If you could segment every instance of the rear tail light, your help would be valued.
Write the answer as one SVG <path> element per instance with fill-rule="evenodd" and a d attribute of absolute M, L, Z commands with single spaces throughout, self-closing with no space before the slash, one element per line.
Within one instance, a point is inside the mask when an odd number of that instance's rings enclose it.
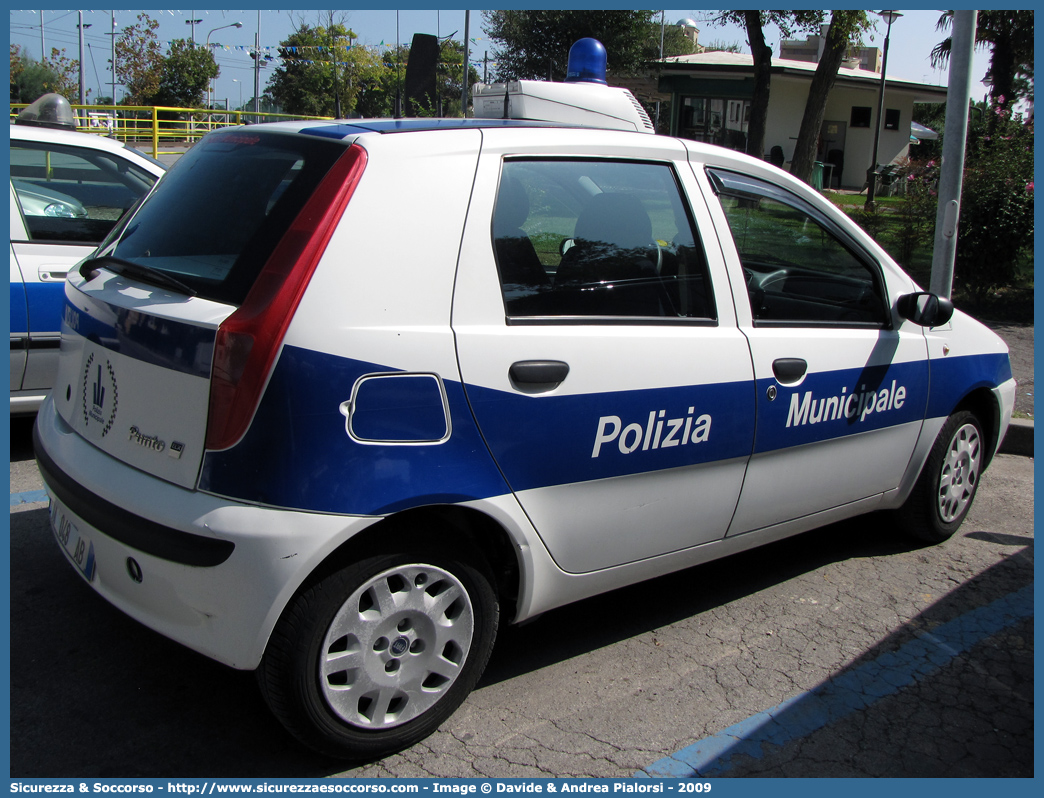
<path fill-rule="evenodd" d="M 292 317 L 365 168 L 367 157 L 362 147 L 352 146 L 333 166 L 302 209 L 267 261 L 242 305 L 223 322 L 217 332 L 211 381 L 206 446 L 210 450 L 228 449 L 241 438 L 248 428 Z"/>

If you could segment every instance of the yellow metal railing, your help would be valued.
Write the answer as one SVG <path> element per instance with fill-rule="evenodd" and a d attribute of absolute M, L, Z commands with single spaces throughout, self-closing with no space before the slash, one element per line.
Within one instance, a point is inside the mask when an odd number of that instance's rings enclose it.
<path fill-rule="evenodd" d="M 79 131 L 110 136 L 139 147 L 150 144 L 152 157 L 158 158 L 160 154 L 176 154 L 183 150 L 162 150 L 161 145 L 192 144 L 210 131 L 221 128 L 264 122 L 303 119 L 325 120 L 332 117 L 325 117 L 259 112 L 213 110 L 152 106 L 98 105 L 72 105 Z M 10 114 L 12 121 L 26 105 L 11 103 Z"/>

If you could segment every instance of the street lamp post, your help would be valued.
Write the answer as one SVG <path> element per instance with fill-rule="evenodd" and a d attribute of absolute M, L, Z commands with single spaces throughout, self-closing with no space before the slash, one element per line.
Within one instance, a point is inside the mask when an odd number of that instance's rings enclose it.
<path fill-rule="evenodd" d="M 897 19 L 902 16 L 901 12 L 890 10 L 882 10 L 879 14 L 887 23 L 884 47 L 875 131 L 871 163 L 867 171 L 868 192 L 865 206 L 867 210 L 874 210 L 878 168 L 879 145 L 883 124 L 884 102 L 890 31 L 892 23 Z"/>
<path fill-rule="evenodd" d="M 990 104 L 990 96 L 992 92 L 993 85 L 992 78 L 992 71 L 988 71 L 981 81 L 981 83 L 987 91 L 984 97 L 984 104 L 988 108 Z"/>
<path fill-rule="evenodd" d="M 232 81 L 239 84 L 239 97 L 240 101 L 237 110 L 241 111 L 243 106 L 242 93 L 242 81 L 238 79 L 232 79 Z"/>
<path fill-rule="evenodd" d="M 190 40 L 193 46 L 195 42 L 194 35 L 194 29 L 197 24 L 202 24 L 202 19 L 188 19 L 184 21 L 191 26 L 190 34 Z"/>
<path fill-rule="evenodd" d="M 244 23 L 236 22 L 214 28 L 208 32 L 206 40 L 206 48 L 207 52 L 210 52 L 210 36 L 218 30 L 234 27 L 235 28 L 242 28 Z M 212 103 L 212 89 L 213 81 L 208 81 L 208 110 Z"/>

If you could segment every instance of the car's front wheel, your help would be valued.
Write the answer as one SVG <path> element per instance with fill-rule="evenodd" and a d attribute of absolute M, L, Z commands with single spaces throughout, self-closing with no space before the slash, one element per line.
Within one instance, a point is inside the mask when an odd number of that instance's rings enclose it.
<path fill-rule="evenodd" d="M 490 656 L 498 623 L 498 602 L 485 571 L 463 561 L 414 553 L 372 557 L 353 563 L 310 586 L 292 600 L 277 624 L 257 674 L 260 686 L 273 713 L 301 742 L 327 755 L 350 760 L 376 759 L 407 747 L 428 736 L 455 711 L 476 684 Z"/>
<path fill-rule="evenodd" d="M 902 527 L 916 538 L 931 543 L 939 543 L 951 537 L 960 526 L 972 505 L 985 463 L 985 442 L 981 425 L 976 416 L 968 411 L 960 411 L 949 417 L 938 435 L 913 492 L 898 511 L 898 518 Z"/>

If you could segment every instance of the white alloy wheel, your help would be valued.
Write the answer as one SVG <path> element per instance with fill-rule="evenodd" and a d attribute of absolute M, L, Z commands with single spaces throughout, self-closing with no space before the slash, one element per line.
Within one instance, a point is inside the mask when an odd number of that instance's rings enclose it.
<path fill-rule="evenodd" d="M 938 494 L 938 509 L 941 520 L 945 523 L 951 523 L 966 511 L 975 493 L 980 475 L 982 460 L 982 452 L 981 439 L 978 428 L 972 423 L 967 423 L 957 429 L 950 441 L 941 469 Z"/>
<path fill-rule="evenodd" d="M 494 645 L 500 612 L 488 566 L 473 551 L 467 559 L 454 557 L 448 544 L 419 546 L 410 552 L 364 557 L 318 575 L 291 600 L 274 629 L 257 673 L 258 683 L 271 710 L 290 732 L 315 751 L 344 760 L 371 761 L 415 744 L 435 731 L 467 697 L 483 672 Z"/>
<path fill-rule="evenodd" d="M 960 526 L 972 505 L 982 472 L 986 466 L 985 438 L 978 418 L 970 411 L 960 410 L 949 417 L 938 434 L 912 492 L 895 514 L 902 529 L 920 540 L 930 543 L 939 543 L 951 537 Z"/>
<path fill-rule="evenodd" d="M 350 725 L 368 729 L 386 729 L 408 722 L 435 705 L 457 680 L 471 647 L 476 620 L 467 590 L 452 573 L 431 565 L 410 563 L 385 570 L 365 582 L 345 601 L 327 629 L 318 666 L 322 694 L 333 712 Z"/>

